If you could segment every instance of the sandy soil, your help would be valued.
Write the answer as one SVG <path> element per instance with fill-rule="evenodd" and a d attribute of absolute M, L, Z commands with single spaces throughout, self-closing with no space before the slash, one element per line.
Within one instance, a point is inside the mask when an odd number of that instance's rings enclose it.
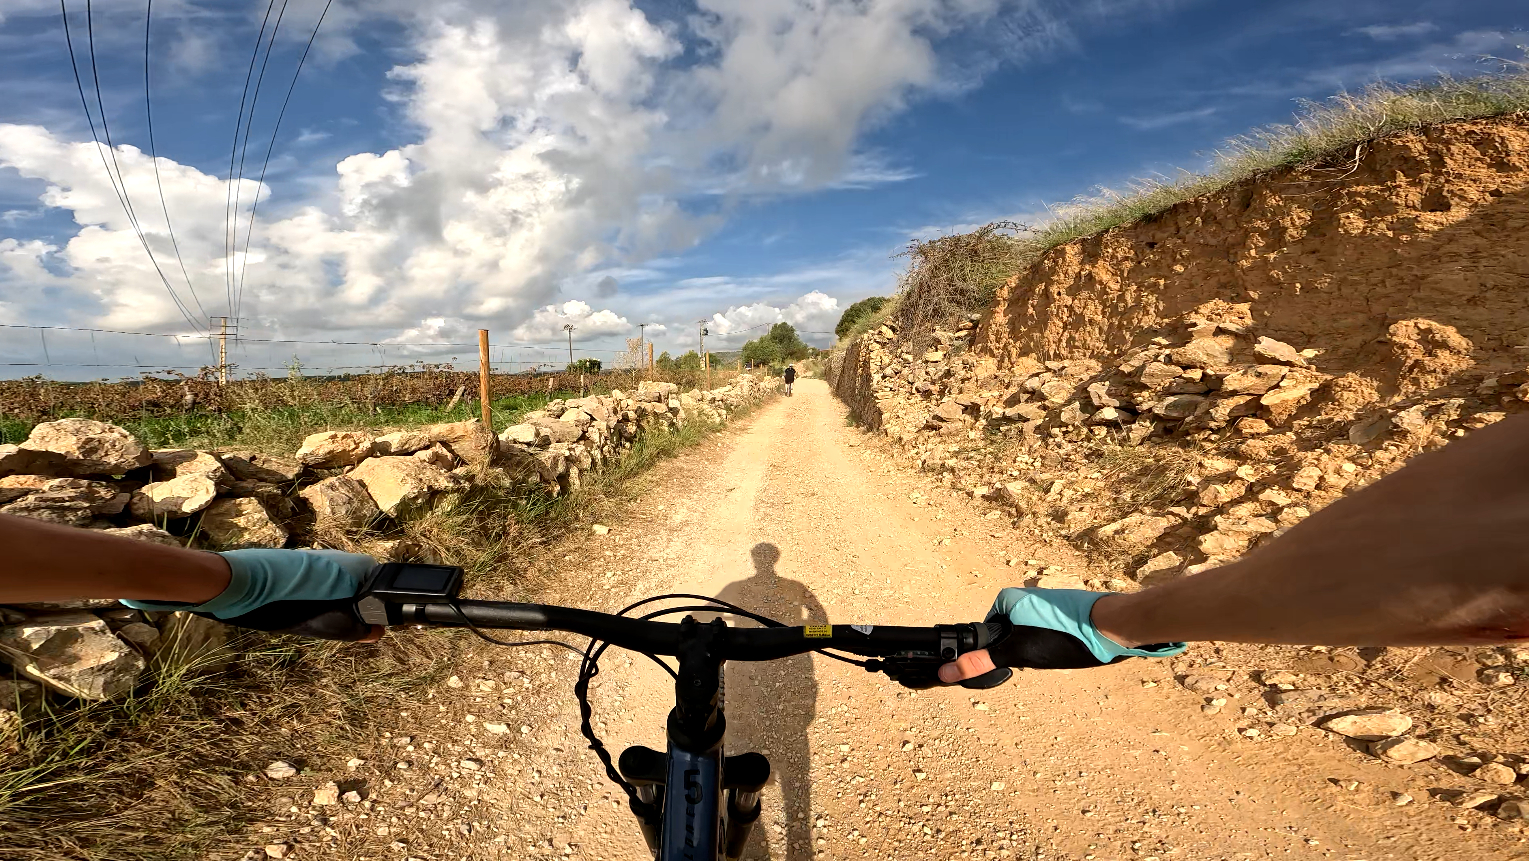
<path fill-rule="evenodd" d="M 1013 684 L 988 692 L 942 689 L 915 694 L 853 666 L 818 657 L 728 667 L 729 752 L 760 750 L 776 769 L 747 858 L 885 858 L 1163 859 L 1310 858 L 1361 859 L 1529 858 L 1519 827 L 1431 800 L 1418 770 L 1386 765 L 1308 726 L 1289 739 L 1239 735 L 1241 709 L 1265 705 L 1233 699 L 1219 716 L 1200 713 L 1205 699 L 1179 687 L 1166 664 L 1136 661 L 1097 670 L 1020 674 Z M 898 467 L 845 418 L 846 411 L 820 380 L 804 380 L 795 395 L 764 407 L 746 426 L 654 471 L 644 499 L 610 530 L 564 547 L 556 599 L 604 609 L 664 591 L 704 591 L 788 622 L 930 624 L 980 619 L 997 588 L 1019 579 L 1005 558 L 1033 559 L 1066 569 L 1083 564 L 1068 548 L 1016 547 L 1010 526 L 956 501 Z M 357 773 L 373 791 L 366 816 L 342 815 L 343 857 L 638 859 L 648 857 L 620 790 L 606 780 L 578 732 L 571 657 L 541 649 L 513 654 L 484 648 L 374 747 Z M 645 660 L 610 652 L 593 696 L 601 733 L 614 754 L 633 742 L 663 748 L 662 719 L 672 701 L 667 677 Z M 386 853 L 370 854 L 379 833 L 397 840 Z M 1417 799 L 1398 806 L 1401 791 Z"/>

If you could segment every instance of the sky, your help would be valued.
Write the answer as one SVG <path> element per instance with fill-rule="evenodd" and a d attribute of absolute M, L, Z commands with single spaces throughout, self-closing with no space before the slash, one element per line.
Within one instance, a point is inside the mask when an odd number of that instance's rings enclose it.
<path fill-rule="evenodd" d="M 94 0 L 66 0 L 68 27 L 53 0 L 0 0 L 0 325 L 0 375 L 87 379 L 207 365 L 218 316 L 236 318 L 232 358 L 247 374 L 449 361 L 475 368 L 477 329 L 488 329 L 499 368 L 560 367 L 573 352 L 612 363 L 639 329 L 663 352 L 694 350 L 703 320 L 709 349 L 736 349 L 775 322 L 790 321 L 810 344 L 828 346 L 842 310 L 858 299 L 895 292 L 907 243 L 1008 218 L 1036 224 L 1052 205 L 1142 176 L 1201 166 L 1220 140 L 1290 118 L 1300 104 L 1375 81 L 1478 74 L 1524 56 L 1529 10 L 1520 0 L 1275 0 L 1254 4 L 1216 0 L 455 0 L 423 4 L 404 0 Z"/>

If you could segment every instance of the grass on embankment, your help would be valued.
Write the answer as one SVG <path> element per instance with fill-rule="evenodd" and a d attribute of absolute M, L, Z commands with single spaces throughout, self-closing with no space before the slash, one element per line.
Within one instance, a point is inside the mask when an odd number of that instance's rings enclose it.
<path fill-rule="evenodd" d="M 1341 93 L 1323 102 L 1303 102 L 1292 123 L 1269 126 L 1225 142 L 1212 154 L 1207 170 L 1134 180 L 1123 190 L 1106 189 L 1051 208 L 1052 219 L 1034 228 L 1007 222 L 993 223 L 973 232 L 911 243 L 906 253 L 911 262 L 893 302 L 860 322 L 850 339 L 887 319 L 894 320 L 903 335 L 921 336 L 964 315 L 988 309 L 999 286 L 1026 268 L 1046 252 L 1061 245 L 1156 216 L 1178 204 L 1278 170 L 1357 163 L 1366 144 L 1386 136 L 1442 123 L 1529 113 L 1529 67 L 1510 62 L 1502 73 L 1462 80 L 1446 77 L 1410 85 L 1377 83 L 1357 93 Z"/>
<path fill-rule="evenodd" d="M 449 673 L 467 643 L 461 632 L 403 630 L 374 645 L 335 644 L 245 633 L 232 650 L 234 662 L 225 673 L 200 675 L 175 660 L 149 678 L 130 699 L 108 703 L 60 705 L 48 716 L 27 726 L 10 752 L 0 737 L 0 860 L 51 861 L 60 857 L 117 861 L 195 861 L 239 855 L 263 842 L 253 827 L 288 808 L 275 799 L 294 790 L 258 776 L 267 764 L 278 759 L 318 771 L 339 771 L 378 722 L 411 708 L 424 685 Z M 403 525 L 403 534 L 439 559 L 465 567 L 473 595 L 508 600 L 533 600 L 540 586 L 530 574 L 539 550 L 633 497 L 640 486 L 632 481 L 657 463 L 707 439 L 718 427 L 696 419 L 677 431 L 647 433 L 604 471 L 588 476 L 579 491 L 557 498 L 525 493 L 502 483 L 482 485 Z M 386 855 L 391 837 L 377 837 L 377 858 Z M 560 564 L 561 576 L 577 575 Z"/>

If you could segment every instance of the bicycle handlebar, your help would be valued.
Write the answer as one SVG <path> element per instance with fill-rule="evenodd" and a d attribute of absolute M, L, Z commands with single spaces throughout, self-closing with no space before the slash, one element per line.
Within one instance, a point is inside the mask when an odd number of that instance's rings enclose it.
<path fill-rule="evenodd" d="M 999 643 L 1010 631 L 1008 620 L 922 627 L 855 625 L 746 628 L 726 626 L 718 640 L 721 661 L 767 661 L 825 649 L 834 649 L 866 657 L 881 658 L 921 656 L 944 661 L 954 660 L 958 655 Z M 389 614 L 391 624 L 419 624 L 437 627 L 469 627 L 574 633 L 642 653 L 675 656 L 681 641 L 681 624 L 652 621 L 562 606 L 488 601 L 460 600 L 453 603 L 398 603 Z"/>

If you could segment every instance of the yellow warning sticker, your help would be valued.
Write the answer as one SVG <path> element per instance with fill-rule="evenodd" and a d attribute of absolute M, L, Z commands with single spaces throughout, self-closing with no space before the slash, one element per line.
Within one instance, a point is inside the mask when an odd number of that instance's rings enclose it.
<path fill-rule="evenodd" d="M 804 637 L 809 638 L 831 638 L 833 634 L 833 630 L 831 625 L 823 625 L 821 626 L 805 626 L 804 631 Z"/>

